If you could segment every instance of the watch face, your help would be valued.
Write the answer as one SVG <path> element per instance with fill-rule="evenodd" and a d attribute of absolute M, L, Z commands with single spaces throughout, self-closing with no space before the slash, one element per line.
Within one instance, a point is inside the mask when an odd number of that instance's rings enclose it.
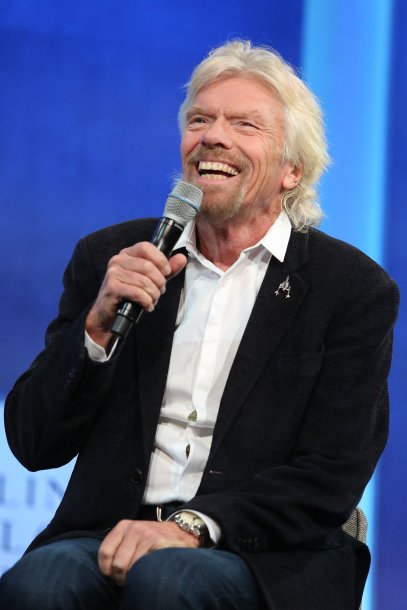
<path fill-rule="evenodd" d="M 187 511 L 183 511 L 176 514 L 173 519 L 181 529 L 185 531 L 190 533 L 200 540 L 200 546 L 206 546 L 210 540 L 209 533 L 208 529 L 205 523 L 200 517 L 193 513 Z"/>

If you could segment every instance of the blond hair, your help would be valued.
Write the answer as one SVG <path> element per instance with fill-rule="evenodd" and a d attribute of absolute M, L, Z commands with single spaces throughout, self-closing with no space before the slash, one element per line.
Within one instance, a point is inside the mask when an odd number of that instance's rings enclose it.
<path fill-rule="evenodd" d="M 213 50 L 195 69 L 187 86 L 187 95 L 179 110 L 179 124 L 182 133 L 185 128 L 186 114 L 199 90 L 208 83 L 229 75 L 242 74 L 256 78 L 271 88 L 282 104 L 285 119 L 284 129 L 285 139 L 283 149 L 283 162 L 289 161 L 302 170 L 302 177 L 298 186 L 282 195 L 282 204 L 288 215 L 294 229 L 298 231 L 306 231 L 308 227 L 319 223 L 323 215 L 316 198 L 316 185 L 329 162 L 321 108 L 315 96 L 305 84 L 295 73 L 292 67 L 283 60 L 279 54 L 270 48 L 254 46 L 248 40 L 233 40 Z"/>

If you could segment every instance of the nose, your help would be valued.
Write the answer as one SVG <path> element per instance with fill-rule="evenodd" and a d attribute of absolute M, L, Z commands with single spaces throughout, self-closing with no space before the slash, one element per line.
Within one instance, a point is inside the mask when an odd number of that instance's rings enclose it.
<path fill-rule="evenodd" d="M 201 144 L 205 145 L 212 148 L 213 147 L 220 146 L 226 149 L 230 149 L 233 145 L 233 142 L 230 133 L 226 124 L 220 119 L 217 119 L 211 123 L 207 125 L 206 129 L 202 132 Z"/>

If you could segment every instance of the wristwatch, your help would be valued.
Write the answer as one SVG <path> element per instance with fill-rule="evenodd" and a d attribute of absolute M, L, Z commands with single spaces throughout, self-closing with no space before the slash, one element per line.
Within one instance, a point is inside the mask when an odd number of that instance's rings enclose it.
<path fill-rule="evenodd" d="M 214 545 L 210 537 L 208 528 L 203 519 L 194 513 L 187 511 L 182 511 L 177 513 L 169 519 L 172 520 L 183 530 L 193 535 L 198 538 L 200 547 L 208 547 Z"/>

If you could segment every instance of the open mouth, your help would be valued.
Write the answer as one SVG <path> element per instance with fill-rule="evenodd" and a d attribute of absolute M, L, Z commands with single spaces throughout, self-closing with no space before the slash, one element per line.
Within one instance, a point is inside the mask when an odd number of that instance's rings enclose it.
<path fill-rule="evenodd" d="M 200 176 L 204 178 L 212 178 L 221 180 L 236 176 L 240 173 L 237 169 L 227 164 L 219 162 L 205 161 L 200 161 L 198 164 L 197 169 Z"/>

